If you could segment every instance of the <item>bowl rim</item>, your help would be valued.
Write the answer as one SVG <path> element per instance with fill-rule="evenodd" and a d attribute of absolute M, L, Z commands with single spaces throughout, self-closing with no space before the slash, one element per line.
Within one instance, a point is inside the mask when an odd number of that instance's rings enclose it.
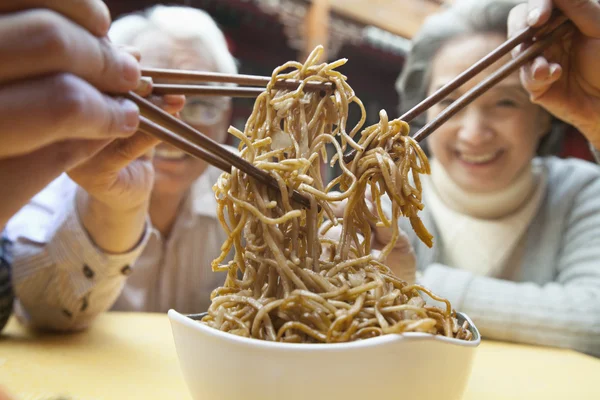
<path fill-rule="evenodd" d="M 194 330 L 200 331 L 214 337 L 230 341 L 242 345 L 267 349 L 296 350 L 333 350 L 368 347 L 371 347 L 387 343 L 399 341 L 431 341 L 464 347 L 477 347 L 481 342 L 481 336 L 477 328 L 466 314 L 460 312 L 456 312 L 458 318 L 460 322 L 467 321 L 474 338 L 470 341 L 425 333 L 413 332 L 409 332 L 401 334 L 388 334 L 376 337 L 352 342 L 334 343 L 292 343 L 272 342 L 239 336 L 218 330 L 201 323 L 198 321 L 208 313 L 192 314 L 182 314 L 173 309 L 169 309 L 168 316 L 172 324 L 176 323 L 184 325 Z"/>

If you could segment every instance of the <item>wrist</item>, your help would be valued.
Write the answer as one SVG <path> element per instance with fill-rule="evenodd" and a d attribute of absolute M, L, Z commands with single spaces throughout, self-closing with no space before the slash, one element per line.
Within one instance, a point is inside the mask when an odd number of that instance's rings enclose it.
<path fill-rule="evenodd" d="M 600 151 L 600 119 L 596 123 L 580 124 L 574 125 L 579 131 L 588 141 L 593 148 Z"/>
<path fill-rule="evenodd" d="M 125 207 L 119 206 L 115 207 L 92 196 L 78 186 L 75 201 L 75 208 L 83 227 L 96 246 L 106 253 L 118 254 L 127 252 L 135 248 L 143 236 L 146 226 L 148 204 L 147 200 L 141 204 Z"/>

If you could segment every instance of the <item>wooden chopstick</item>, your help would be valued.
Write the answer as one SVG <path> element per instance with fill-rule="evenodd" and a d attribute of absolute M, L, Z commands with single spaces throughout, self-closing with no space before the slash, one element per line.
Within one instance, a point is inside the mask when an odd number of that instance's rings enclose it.
<path fill-rule="evenodd" d="M 541 37 L 553 31 L 568 20 L 564 15 L 560 14 L 555 17 L 547 24 L 541 27 L 530 27 L 523 29 L 520 33 L 508 40 L 441 88 L 412 108 L 400 117 L 401 120 L 408 123 L 433 106 L 450 94 L 465 83 L 500 59 L 518 45 L 531 39 L 537 35 Z"/>
<path fill-rule="evenodd" d="M 156 83 L 179 83 L 194 84 L 211 82 L 220 83 L 232 83 L 240 85 L 246 85 L 264 87 L 271 81 L 271 77 L 237 74 L 229 74 L 195 71 L 149 68 L 144 68 L 142 71 L 142 76 L 149 77 Z M 334 86 L 331 82 L 312 82 L 310 81 L 305 83 L 304 89 L 314 91 L 328 91 L 333 90 Z M 297 89 L 301 82 L 297 80 L 289 79 L 276 82 L 275 87 L 279 89 Z"/>
<path fill-rule="evenodd" d="M 157 124 L 145 117 L 141 116 L 140 119 L 139 130 L 145 133 L 173 146 L 193 156 L 201 159 L 225 172 L 231 173 L 231 165 L 200 147 L 177 135 L 165 128 Z"/>
<path fill-rule="evenodd" d="M 186 152 L 191 151 L 190 154 L 204 159 L 212 164 L 215 156 L 224 162 L 214 165 L 231 173 L 232 166 L 279 192 L 279 186 L 276 180 L 266 172 L 257 168 L 252 164 L 227 150 L 218 143 L 202 133 L 167 113 L 147 100 L 130 91 L 124 96 L 137 104 L 143 118 L 140 128 L 145 132 L 160 139 L 167 138 L 174 145 Z M 310 209 L 310 200 L 295 190 L 292 193 L 292 199 Z M 208 153 L 214 157 L 209 158 L 203 153 Z M 174 138 L 180 138 L 185 139 L 177 142 Z M 188 144 L 193 144 L 196 148 L 192 149 Z M 202 148 L 204 152 L 198 152 L 198 148 Z"/>
<path fill-rule="evenodd" d="M 401 114 L 400 119 L 408 123 L 423 113 L 443 99 L 465 83 L 497 61 L 518 45 L 526 42 L 536 37 L 548 37 L 560 27 L 564 25 L 568 20 L 565 16 L 558 12 L 555 13 L 549 22 L 541 27 L 529 27 L 522 30 L 469 68 L 402 115 Z M 511 70 L 501 78 L 494 78 L 492 84 L 488 84 L 482 92 L 478 92 L 474 95 L 464 104 L 460 106 L 459 110 L 468 104 L 480 95 L 515 70 Z M 414 137 L 418 141 L 422 140 L 454 114 L 452 114 L 442 122 L 436 124 L 434 128 L 428 127 L 427 131 L 423 131 L 427 125 L 422 128 Z M 353 149 L 343 156 L 345 163 L 350 163 L 356 155 L 357 151 Z M 529 58 L 520 64 L 519 67 L 531 59 Z M 544 49 L 540 49 L 534 56 L 538 54 Z M 493 80 L 491 75 L 488 79 Z"/>
<path fill-rule="evenodd" d="M 551 33 L 538 40 L 512 60 L 507 63 L 488 77 L 479 83 L 460 97 L 424 126 L 412 137 L 419 142 L 423 140 L 427 137 L 441 125 L 485 92 L 527 63 L 537 56 L 547 48 L 559 37 L 567 33 L 573 26 L 567 19 Z"/>
<path fill-rule="evenodd" d="M 211 96 L 222 96 L 242 98 L 255 98 L 265 91 L 265 87 L 232 87 L 220 86 L 198 85 L 170 84 L 155 83 L 152 86 L 154 94 L 161 95 L 165 95 L 170 94 L 192 96 L 196 95 Z"/>

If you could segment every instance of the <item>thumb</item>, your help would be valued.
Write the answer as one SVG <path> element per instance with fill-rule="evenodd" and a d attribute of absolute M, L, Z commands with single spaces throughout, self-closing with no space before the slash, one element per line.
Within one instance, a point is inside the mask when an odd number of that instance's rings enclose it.
<path fill-rule="evenodd" d="M 113 172 L 117 172 L 124 168 L 133 161 L 141 157 L 148 159 L 153 149 L 160 141 L 142 132 L 138 132 L 131 137 L 126 139 L 118 139 L 113 141 L 102 151 L 92 158 L 87 160 L 76 168 L 77 169 L 69 172 L 71 176 L 73 174 L 77 175 L 81 174 L 92 175 L 100 173 Z"/>

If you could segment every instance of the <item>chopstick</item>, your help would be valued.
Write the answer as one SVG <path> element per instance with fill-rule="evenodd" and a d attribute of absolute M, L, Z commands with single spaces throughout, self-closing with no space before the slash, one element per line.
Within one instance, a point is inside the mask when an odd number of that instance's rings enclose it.
<path fill-rule="evenodd" d="M 167 113 L 147 100 L 130 91 L 124 96 L 137 104 L 140 110 L 141 117 L 139 130 L 169 143 L 193 156 L 200 158 L 213 165 L 231 174 L 231 168 L 235 167 L 262 183 L 267 185 L 279 192 L 279 186 L 276 180 L 266 172 L 257 168 L 252 164 L 227 150 L 217 142 L 178 119 Z M 295 190 L 292 193 L 291 198 L 306 207 L 310 209 L 310 200 Z"/>
<path fill-rule="evenodd" d="M 151 78 L 157 84 L 171 84 L 175 83 L 182 84 L 195 84 L 211 82 L 220 83 L 230 83 L 247 86 L 247 85 L 260 87 L 264 88 L 271 82 L 271 77 L 237 74 L 230 74 L 207 72 L 165 69 L 151 68 L 144 68 L 142 71 L 142 76 Z M 330 91 L 334 89 L 334 84 L 330 82 L 323 82 L 309 81 L 304 84 L 304 90 L 317 91 Z M 297 89 L 302 81 L 291 79 L 277 81 L 274 86 L 278 89 Z M 162 94 L 174 94 L 172 93 L 164 93 L 165 87 Z"/>
<path fill-rule="evenodd" d="M 193 156 L 201 159 L 225 172 L 231 173 L 231 165 L 200 147 L 177 135 L 167 129 L 143 116 L 140 116 L 139 130 L 173 146 L 180 149 Z"/>
<path fill-rule="evenodd" d="M 275 178 L 238 156 L 228 151 L 219 144 L 195 129 L 160 109 L 150 102 L 130 91 L 126 97 L 135 102 L 139 107 L 141 116 L 139 130 L 170 144 L 195 157 L 200 158 L 226 172 L 231 172 L 231 168 L 235 167 L 279 192 L 279 186 Z M 153 68 L 146 68 L 142 70 L 142 77 L 152 79 L 153 94 L 162 95 L 170 94 L 239 97 L 256 97 L 265 91 L 266 86 L 271 82 L 271 78 L 251 75 L 231 74 Z M 314 81 L 302 82 L 298 80 L 288 79 L 275 82 L 274 88 L 296 90 L 302 85 L 304 90 L 320 91 L 323 95 L 327 92 L 333 90 L 334 86 L 331 82 L 318 82 Z M 310 200 L 295 190 L 291 191 L 291 198 L 306 207 L 310 208 Z M 206 82 L 231 83 L 241 85 L 256 85 L 261 87 L 242 87 L 201 85 L 197 84 Z"/>
<path fill-rule="evenodd" d="M 516 46 L 530 40 L 537 39 L 532 45 L 459 98 L 416 133 L 413 137 L 416 141 L 422 141 L 441 125 L 486 91 L 542 52 L 559 36 L 568 32 L 572 25 L 564 15 L 556 14 L 549 23 L 540 28 L 527 28 L 500 46 L 443 87 L 407 112 L 400 119 L 409 122 L 498 60 Z M 272 176 L 224 148 L 218 143 L 181 121 L 173 117 L 142 97 L 130 92 L 126 96 L 141 108 L 140 130 L 170 144 L 227 172 L 234 167 L 274 189 L 279 190 L 277 182 Z M 142 75 L 159 81 L 153 84 L 155 94 L 168 94 L 207 95 L 241 97 L 255 97 L 264 91 L 264 87 L 233 87 L 164 83 L 160 82 L 215 82 L 265 86 L 272 80 L 267 77 L 160 69 L 142 69 Z M 306 82 L 304 88 L 310 90 L 328 91 L 334 88 L 332 83 Z M 275 88 L 295 89 L 302 83 L 296 80 L 283 80 L 275 83 Z M 309 208 L 310 200 L 294 190 L 291 198 Z M 343 156 L 345 163 L 351 162 L 357 154 L 355 149 Z"/>
<path fill-rule="evenodd" d="M 540 54 L 542 52 L 551 45 L 556 38 L 567 33 L 572 27 L 571 22 L 562 24 L 562 25 L 546 36 L 534 43 L 516 57 L 465 93 L 419 130 L 413 137 L 416 141 L 420 142 L 426 138 L 441 125 L 485 92 Z"/>
<path fill-rule="evenodd" d="M 506 64 L 475 87 L 455 101 L 434 119 L 427 124 L 412 137 L 417 141 L 422 141 L 441 125 L 486 91 L 539 54 L 552 43 L 553 39 L 567 31 L 570 24 L 565 16 L 556 11 L 550 21 L 542 27 L 529 27 L 524 29 L 452 80 L 402 115 L 400 119 L 408 123 L 436 104 L 465 83 L 497 61 L 518 45 L 538 37 L 537 41 L 517 57 Z M 353 149 L 343 156 L 345 163 L 349 163 L 356 157 L 357 151 Z"/>
<path fill-rule="evenodd" d="M 152 93 L 159 95 L 168 95 L 166 94 L 193 96 L 195 95 L 214 96 L 222 96 L 242 98 L 252 98 L 256 97 L 265 91 L 265 88 L 257 87 L 228 87 L 220 86 L 198 85 L 169 84 L 153 83 L 152 88 Z"/>
<path fill-rule="evenodd" d="M 518 34 L 505 42 L 486 56 L 459 75 L 447 84 L 440 88 L 400 117 L 401 120 L 408 123 L 433 106 L 450 94 L 459 87 L 493 64 L 518 45 L 532 39 L 536 34 L 541 37 L 552 32 L 568 20 L 561 14 L 552 19 L 549 23 L 541 27 L 535 28 L 529 27 L 524 29 Z"/>

